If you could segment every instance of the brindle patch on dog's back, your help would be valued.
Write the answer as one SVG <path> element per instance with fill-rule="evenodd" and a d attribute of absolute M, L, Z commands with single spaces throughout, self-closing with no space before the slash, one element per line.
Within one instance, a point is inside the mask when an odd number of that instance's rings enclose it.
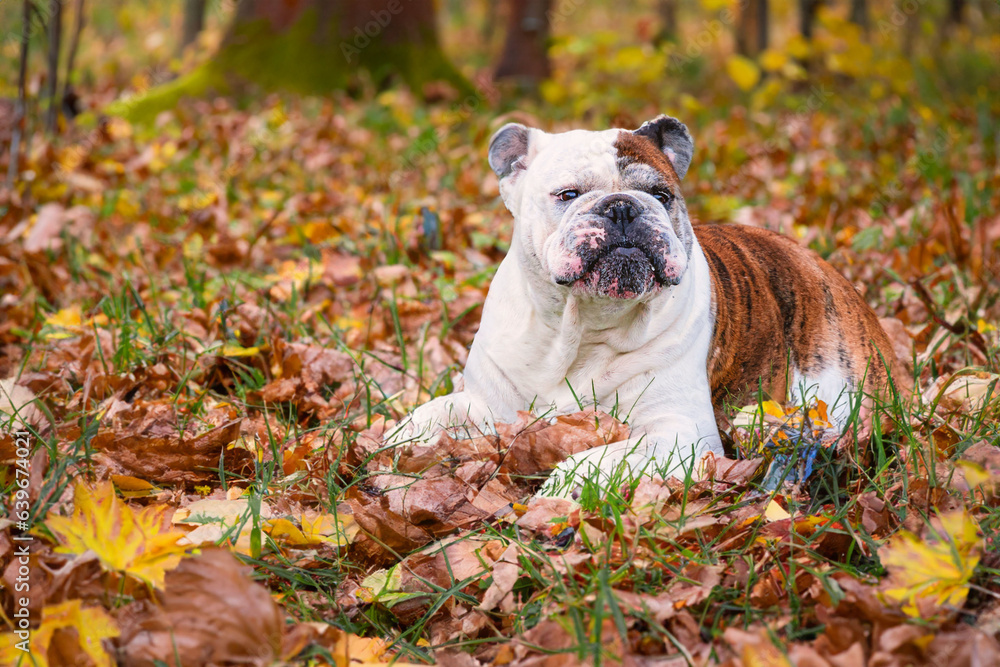
<path fill-rule="evenodd" d="M 891 345 L 876 316 L 851 284 L 815 253 L 774 232 L 740 225 L 701 225 L 694 228 L 712 273 L 715 322 L 708 368 L 714 403 L 718 410 L 725 400 L 746 402 L 759 387 L 778 400 L 784 399 L 791 377 L 789 364 L 805 376 L 821 372 L 824 368 L 835 367 L 852 386 L 870 389 L 885 382 L 885 371 L 878 352 L 893 366 L 897 366 Z M 905 382 L 905 376 L 893 370 L 893 376 Z"/>

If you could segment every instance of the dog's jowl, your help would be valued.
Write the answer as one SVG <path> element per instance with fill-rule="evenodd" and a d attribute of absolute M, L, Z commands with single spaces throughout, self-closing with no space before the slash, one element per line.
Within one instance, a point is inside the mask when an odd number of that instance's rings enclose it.
<path fill-rule="evenodd" d="M 573 131 L 555 135 L 511 123 L 492 138 L 488 161 L 500 180 L 501 196 L 516 220 L 511 246 L 493 281 L 465 371 L 465 390 L 420 405 L 401 425 L 392 440 L 433 439 L 443 428 L 465 424 L 488 432 L 496 422 L 512 421 L 518 411 L 531 409 L 539 414 L 577 411 L 582 398 L 629 418 L 633 438 L 573 456 L 557 468 L 546 489 L 563 490 L 583 478 L 614 479 L 623 474 L 681 475 L 707 453 L 723 454 L 715 411 L 725 403 L 747 403 L 761 388 L 772 396 L 824 400 L 842 427 L 856 396 L 881 391 L 894 364 L 892 348 L 875 315 L 851 284 L 816 254 L 773 232 L 737 225 L 691 226 L 680 186 L 692 159 L 693 141 L 683 123 L 661 115 L 636 130 Z"/>

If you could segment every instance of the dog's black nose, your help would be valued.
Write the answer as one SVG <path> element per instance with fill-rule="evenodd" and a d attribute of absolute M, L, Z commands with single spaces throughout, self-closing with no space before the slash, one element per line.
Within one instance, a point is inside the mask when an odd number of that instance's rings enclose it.
<path fill-rule="evenodd" d="M 635 206 L 629 202 L 625 201 L 616 201 L 605 210 L 604 215 L 616 224 L 623 228 L 633 222 L 639 216 L 639 212 Z"/>

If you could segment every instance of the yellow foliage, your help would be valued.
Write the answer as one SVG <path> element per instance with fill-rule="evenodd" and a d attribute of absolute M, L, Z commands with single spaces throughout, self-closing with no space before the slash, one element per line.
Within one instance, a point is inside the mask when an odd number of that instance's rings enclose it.
<path fill-rule="evenodd" d="M 53 635 L 58 629 L 72 628 L 76 630 L 79 642 L 79 648 L 90 660 L 95 667 L 110 667 L 114 664 L 100 642 L 105 639 L 118 636 L 120 633 L 113 619 L 100 607 L 82 608 L 82 600 L 74 599 L 59 604 L 42 608 L 42 624 L 31 632 L 30 641 L 27 652 L 17 647 L 21 639 L 12 633 L 0 634 L 0 664 L 15 666 L 49 667 L 50 663 L 48 657 L 48 652 Z"/>
<path fill-rule="evenodd" d="M 221 356 L 228 357 L 251 357 L 256 356 L 260 353 L 261 348 L 256 346 L 252 347 L 244 347 L 233 343 L 225 344 L 220 351 Z"/>
<path fill-rule="evenodd" d="M 930 602 L 936 607 L 948 606 L 961 607 L 967 597 L 970 579 L 979 560 L 982 541 L 979 536 L 979 525 L 973 517 L 963 510 L 940 515 L 940 530 L 933 539 L 923 539 L 907 531 L 902 531 L 879 551 L 880 558 L 890 575 L 882 595 L 885 600 L 902 604 L 902 610 L 910 616 L 919 617 L 921 613 L 919 602 Z"/>
<path fill-rule="evenodd" d="M 751 90 L 758 82 L 760 78 L 760 70 L 756 64 L 752 60 L 737 54 L 735 54 L 726 59 L 726 70 L 730 77 L 737 85 L 741 89 L 745 91 Z"/>
<path fill-rule="evenodd" d="M 784 410 L 780 404 L 772 400 L 762 402 L 761 407 L 764 413 L 777 418 L 781 418 L 785 416 Z"/>
<path fill-rule="evenodd" d="M 104 482 L 91 489 L 81 482 L 74 488 L 74 511 L 69 517 L 50 514 L 44 523 L 62 545 L 55 551 L 79 555 L 91 551 L 95 553 L 106 570 L 126 573 L 158 588 L 163 589 L 165 572 L 178 566 L 186 547 L 177 543 L 184 533 L 162 528 L 166 506 L 149 506 L 136 513 L 116 496 L 111 482 Z"/>
<path fill-rule="evenodd" d="M 45 324 L 50 326 L 62 328 L 79 328 L 82 324 L 82 315 L 80 305 L 75 305 L 68 308 L 63 309 L 45 318 Z"/>
<path fill-rule="evenodd" d="M 779 503 L 772 499 L 765 508 L 764 515 L 767 520 L 772 522 L 787 519 L 791 516 Z"/>
<path fill-rule="evenodd" d="M 789 60 L 787 53 L 778 50 L 773 48 L 769 48 L 762 53 L 759 58 L 761 67 L 766 71 L 771 72 L 781 70 Z"/>

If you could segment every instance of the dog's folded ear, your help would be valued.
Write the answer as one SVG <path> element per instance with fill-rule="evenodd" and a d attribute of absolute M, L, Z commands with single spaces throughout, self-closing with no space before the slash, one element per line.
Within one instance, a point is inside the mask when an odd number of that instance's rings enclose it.
<path fill-rule="evenodd" d="M 656 118 L 646 122 L 638 129 L 634 130 L 634 134 L 646 137 L 666 155 L 671 162 L 678 177 L 683 179 L 689 167 L 693 154 L 693 140 L 686 126 L 676 119 L 665 115 L 661 115 Z"/>
<path fill-rule="evenodd" d="M 528 153 L 531 130 L 523 125 L 515 123 L 508 123 L 495 133 L 491 139 L 488 154 L 488 160 L 491 168 L 501 180 L 509 176 L 513 173 L 527 167 L 526 160 Z"/>

